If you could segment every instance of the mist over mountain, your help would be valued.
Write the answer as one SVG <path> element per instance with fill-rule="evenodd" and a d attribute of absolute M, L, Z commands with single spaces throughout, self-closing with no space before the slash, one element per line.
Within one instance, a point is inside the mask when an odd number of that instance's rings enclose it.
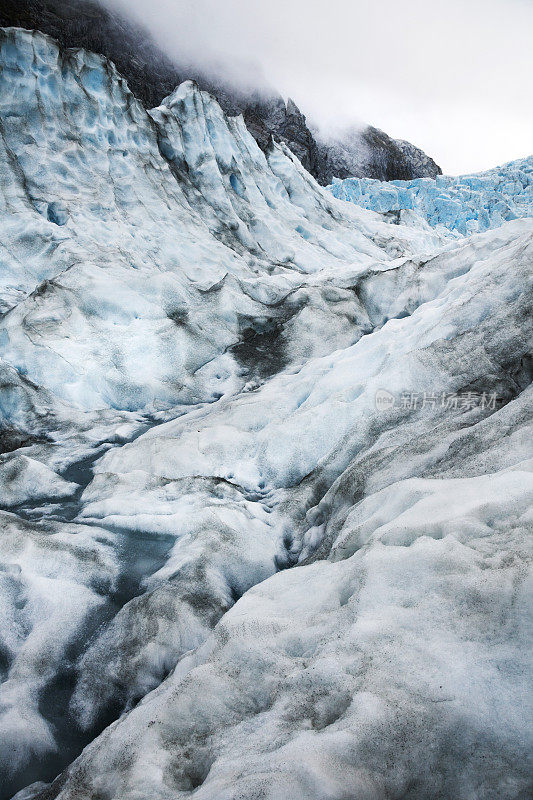
<path fill-rule="evenodd" d="M 267 149 L 271 136 L 286 143 L 311 173 L 323 185 L 330 183 L 333 177 L 370 177 L 382 180 L 405 179 L 427 176 L 433 177 L 441 171 L 434 161 L 413 145 L 393 139 L 382 131 L 370 126 L 354 128 L 334 138 L 326 137 L 309 128 L 304 115 L 291 99 L 287 102 L 269 86 L 266 79 L 252 68 L 247 81 L 229 82 L 223 70 L 220 80 L 215 76 L 213 66 L 206 62 L 206 72 L 199 71 L 199 67 L 173 61 L 156 44 L 146 29 L 118 12 L 92 0 L 0 0 L 0 25 L 36 29 L 53 36 L 65 47 L 81 47 L 104 55 L 114 62 L 134 93 L 147 108 L 155 107 L 184 80 L 192 79 L 215 96 L 225 112 L 230 115 L 242 114 L 249 130 L 263 150 Z"/>

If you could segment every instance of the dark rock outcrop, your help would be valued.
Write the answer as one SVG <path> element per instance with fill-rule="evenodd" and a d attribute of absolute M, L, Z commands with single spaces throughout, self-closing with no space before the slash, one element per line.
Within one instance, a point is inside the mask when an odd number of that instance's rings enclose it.
<path fill-rule="evenodd" d="M 320 156 L 325 161 L 325 174 L 329 183 L 333 176 L 340 178 L 355 177 L 369 177 L 384 181 L 395 180 L 411 180 L 418 177 L 434 177 L 442 172 L 440 167 L 421 150 L 408 142 L 401 140 L 395 140 L 382 131 L 372 126 L 368 126 L 361 129 L 353 128 L 336 137 L 323 138 L 319 132 L 314 132 Z"/>

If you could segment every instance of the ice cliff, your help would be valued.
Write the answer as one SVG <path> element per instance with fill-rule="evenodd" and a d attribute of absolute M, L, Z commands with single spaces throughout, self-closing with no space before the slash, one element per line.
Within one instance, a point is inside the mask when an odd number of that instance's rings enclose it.
<path fill-rule="evenodd" d="M 225 112 L 232 116 L 242 114 L 248 129 L 263 150 L 267 150 L 271 137 L 286 144 L 311 174 L 323 185 L 330 183 L 333 177 L 367 176 L 383 180 L 437 175 L 441 170 L 430 157 L 409 143 L 393 139 L 383 132 L 371 126 L 346 131 L 339 137 L 323 136 L 310 124 L 292 100 L 285 101 L 258 70 L 250 79 L 251 87 L 238 86 L 210 70 L 203 72 L 200 67 L 180 62 L 179 52 L 174 54 L 178 61 L 173 61 L 160 49 L 147 30 L 133 22 L 130 16 L 116 4 L 104 3 L 99 0 L 3 0 L 0 4 L 0 27 L 13 26 L 37 30 L 55 37 L 63 48 L 76 47 L 102 54 L 113 61 L 121 75 L 125 77 L 132 92 L 148 109 L 156 105 L 178 85 L 187 79 L 194 79 L 201 88 L 214 95 Z"/>
<path fill-rule="evenodd" d="M 432 798 L 519 800 L 529 792 L 528 664 L 533 482 L 531 470 L 531 355 L 533 220 L 519 219 L 464 237 L 410 216 L 393 226 L 382 214 L 343 202 L 318 185 L 286 146 L 273 143 L 264 154 L 239 117 L 227 117 L 213 98 L 187 81 L 148 113 L 109 60 L 82 50 L 63 50 L 48 36 L 12 28 L 0 31 L 0 481 L 0 765 L 3 798 L 59 800 L 238 800 Z"/>
<path fill-rule="evenodd" d="M 439 175 L 434 178 L 421 178 L 409 181 L 397 180 L 386 182 L 363 178 L 334 179 L 330 189 L 335 197 L 352 202 L 359 206 L 406 221 L 410 215 L 401 212 L 414 211 L 433 227 L 441 226 L 462 235 L 468 235 L 497 227 L 508 221 L 523 217 L 533 217 L 533 155 L 482 173 L 453 177 Z"/>

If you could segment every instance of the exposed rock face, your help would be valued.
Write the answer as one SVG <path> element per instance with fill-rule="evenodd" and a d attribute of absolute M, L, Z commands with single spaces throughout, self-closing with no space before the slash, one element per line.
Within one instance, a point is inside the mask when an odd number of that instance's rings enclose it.
<path fill-rule="evenodd" d="M 432 178 L 441 173 L 440 167 L 422 151 L 409 143 L 401 140 L 394 140 L 381 130 L 369 126 L 363 129 L 353 128 L 336 138 L 331 137 L 323 140 L 319 132 L 314 132 L 320 153 L 325 163 L 324 178 L 329 176 L 338 178 L 365 177 L 386 181 L 397 179 L 406 180 L 427 176 Z"/>
<path fill-rule="evenodd" d="M 245 104 L 242 111 L 246 125 L 262 149 L 266 150 L 271 139 L 285 143 L 298 158 L 306 169 L 323 185 L 327 184 L 329 172 L 328 168 L 327 151 L 319 147 L 306 123 L 306 118 L 290 98 L 286 104 L 281 97 L 276 97 L 269 100 L 259 98 L 252 104 Z"/>
<path fill-rule="evenodd" d="M 433 228 L 418 216 L 392 225 L 380 214 L 337 199 L 314 180 L 286 145 L 270 142 L 263 153 L 241 119 L 227 117 L 212 96 L 187 81 L 148 112 L 110 61 L 95 53 L 63 49 L 47 35 L 12 28 L 0 31 L 0 348 L 0 439 L 8 446 L 0 461 L 0 762 L 2 800 L 21 789 L 18 800 L 250 800 L 380 800 L 385 799 L 522 800 L 529 792 L 527 713 L 533 483 L 531 470 L 532 404 L 531 379 L 533 219 L 517 219 L 472 237 Z"/>
<path fill-rule="evenodd" d="M 201 88 L 213 94 L 228 115 L 243 114 L 247 126 L 261 148 L 265 151 L 271 137 L 288 145 L 304 166 L 323 186 L 329 184 L 333 177 L 365 176 L 382 180 L 407 179 L 440 173 L 440 168 L 421 151 L 408 143 L 394 140 L 381 131 L 371 127 L 348 134 L 340 141 L 319 140 L 307 125 L 305 117 L 291 100 L 286 103 L 276 92 L 250 95 L 188 67 L 174 64 L 153 42 L 145 30 L 109 11 L 93 0 L 0 0 L 0 26 L 12 26 L 39 30 L 52 36 L 64 47 L 81 47 L 101 54 L 113 61 L 135 95 L 148 108 L 156 106 L 186 79 L 194 79 Z"/>
<path fill-rule="evenodd" d="M 442 174 L 441 168 L 426 153 L 409 142 L 402 140 L 394 140 L 395 144 L 401 151 L 405 159 L 411 170 L 410 178 L 425 177 L 435 178 L 437 175 Z M 401 179 L 395 176 L 394 178 L 388 180 Z"/>

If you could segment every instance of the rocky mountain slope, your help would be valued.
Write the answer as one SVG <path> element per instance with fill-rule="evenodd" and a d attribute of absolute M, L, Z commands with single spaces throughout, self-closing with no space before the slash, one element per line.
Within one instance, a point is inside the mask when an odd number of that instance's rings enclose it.
<path fill-rule="evenodd" d="M 23 800 L 177 800 L 408 798 L 520 800 L 529 794 L 530 729 L 528 723 L 531 575 L 531 374 L 533 219 L 521 218 L 471 237 L 432 227 L 419 216 L 390 224 L 389 217 L 337 199 L 315 181 L 285 145 L 272 142 L 263 153 L 240 118 L 228 118 L 213 98 L 188 81 L 148 112 L 112 63 L 97 53 L 64 50 L 50 37 L 13 28 L 0 31 L 0 421 L 5 452 L 0 457 L 0 762 L 2 797 Z"/>
<path fill-rule="evenodd" d="M 228 115 L 243 114 L 247 126 L 261 148 L 266 150 L 271 136 L 288 145 L 309 172 L 323 185 L 330 183 L 333 177 L 365 176 L 383 180 L 408 179 L 439 174 L 441 169 L 419 149 L 405 142 L 394 140 L 383 132 L 370 126 L 361 130 L 353 130 L 337 141 L 322 138 L 308 127 L 305 117 L 290 99 L 287 103 L 274 91 L 263 88 L 261 92 L 245 92 L 210 75 L 199 73 L 197 68 L 172 63 L 150 38 L 147 32 L 119 15 L 111 12 L 93 0 L 0 0 L 0 26 L 13 26 L 39 30 L 56 38 L 63 47 L 80 47 L 102 54 L 113 61 L 135 95 L 148 109 L 157 105 L 185 79 L 194 79 L 201 88 L 213 94 Z"/>

